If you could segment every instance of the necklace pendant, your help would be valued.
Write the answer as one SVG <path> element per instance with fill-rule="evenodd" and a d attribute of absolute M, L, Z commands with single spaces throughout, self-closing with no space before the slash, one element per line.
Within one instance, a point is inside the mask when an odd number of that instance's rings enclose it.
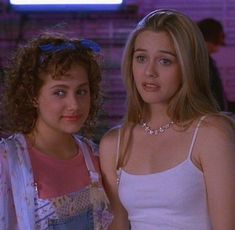
<path fill-rule="evenodd" d="M 156 129 L 154 132 L 154 135 L 158 135 L 159 133 L 158 129 L 157 131 Z"/>
<path fill-rule="evenodd" d="M 164 127 L 160 127 L 159 130 L 160 133 L 162 133 L 166 130 L 162 128 Z"/>
<path fill-rule="evenodd" d="M 154 131 L 153 130 L 149 130 L 149 134 L 152 135 L 154 134 Z"/>

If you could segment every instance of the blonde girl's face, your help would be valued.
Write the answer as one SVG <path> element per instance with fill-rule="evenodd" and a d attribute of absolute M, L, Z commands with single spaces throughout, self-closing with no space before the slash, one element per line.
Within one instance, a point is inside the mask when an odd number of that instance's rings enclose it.
<path fill-rule="evenodd" d="M 182 78 L 180 65 L 178 60 L 173 42 L 168 34 L 164 32 L 143 31 L 137 36 L 134 47 L 134 51 L 132 63 L 132 68 L 134 80 L 138 91 L 143 100 L 147 103 L 152 105 L 157 104 L 168 105 L 169 101 L 178 90 L 180 87 L 182 82 Z"/>
<path fill-rule="evenodd" d="M 89 114 L 90 108 L 90 90 L 87 71 L 86 72 L 85 68 L 79 65 L 73 65 L 69 71 L 63 76 L 59 79 L 52 79 L 50 75 L 47 76 L 41 89 L 37 100 L 38 114 L 38 119 L 36 125 L 36 129 L 43 129 L 44 132 L 50 132 L 50 131 L 62 133 L 67 133 L 71 134 L 79 131 L 87 119 Z"/>

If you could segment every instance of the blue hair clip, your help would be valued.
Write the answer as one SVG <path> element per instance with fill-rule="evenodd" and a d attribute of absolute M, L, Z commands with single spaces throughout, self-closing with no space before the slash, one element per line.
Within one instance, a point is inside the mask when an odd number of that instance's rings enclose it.
<path fill-rule="evenodd" d="M 86 39 L 82 39 L 80 42 L 81 46 L 85 48 L 90 49 L 94 52 L 97 53 L 99 53 L 101 50 L 100 46 L 98 44 L 91 40 Z"/>
<path fill-rule="evenodd" d="M 65 42 L 57 45 L 48 43 L 49 44 L 44 44 L 39 46 L 40 50 L 44 53 L 55 53 L 64 50 L 76 50 L 77 48 L 77 47 L 74 43 L 70 42 Z M 84 39 L 80 41 L 80 44 L 83 48 L 88 49 L 96 53 L 100 52 L 101 50 L 100 46 L 96 43 L 92 41 L 87 39 Z M 43 55 L 39 57 L 41 58 L 39 59 L 41 64 L 45 61 L 45 57 Z"/>
<path fill-rule="evenodd" d="M 48 44 L 40 45 L 39 47 L 42 52 L 49 53 L 51 52 L 52 53 L 58 52 L 66 49 L 71 50 L 75 50 L 76 48 L 76 47 L 73 43 L 69 42 L 65 42 L 67 43 L 63 43 L 56 45 L 52 44 Z"/>

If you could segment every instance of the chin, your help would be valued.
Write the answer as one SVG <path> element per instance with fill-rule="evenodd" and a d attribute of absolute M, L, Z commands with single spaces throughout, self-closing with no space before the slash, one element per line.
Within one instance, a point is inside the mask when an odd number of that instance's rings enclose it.
<path fill-rule="evenodd" d="M 81 129 L 81 127 L 78 127 L 74 128 L 69 128 L 71 129 L 67 128 L 63 130 L 65 132 L 63 133 L 71 134 L 78 133 Z"/>
<path fill-rule="evenodd" d="M 153 104 L 162 103 L 162 100 L 161 100 L 157 98 L 145 98 L 143 99 L 145 103 L 149 104 Z"/>

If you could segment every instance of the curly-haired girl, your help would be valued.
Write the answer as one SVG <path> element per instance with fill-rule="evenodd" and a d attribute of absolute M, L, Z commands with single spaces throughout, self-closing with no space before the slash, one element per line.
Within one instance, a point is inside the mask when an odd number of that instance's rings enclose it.
<path fill-rule="evenodd" d="M 6 120 L 2 129 L 13 135 L 1 140 L 0 149 L 0 229 L 106 229 L 111 219 L 111 215 L 108 210 L 108 203 L 101 183 L 97 151 L 94 144 L 89 140 L 96 118 L 97 113 L 100 108 L 100 90 L 101 72 L 98 60 L 100 48 L 97 44 L 90 40 L 69 39 L 63 35 L 48 33 L 39 36 L 18 49 L 6 74 L 6 82 L 4 106 Z"/>

